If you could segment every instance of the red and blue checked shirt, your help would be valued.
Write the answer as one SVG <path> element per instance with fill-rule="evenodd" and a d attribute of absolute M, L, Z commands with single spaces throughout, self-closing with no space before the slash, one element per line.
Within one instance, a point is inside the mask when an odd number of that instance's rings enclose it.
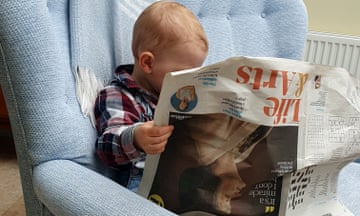
<path fill-rule="evenodd" d="M 140 88 L 132 78 L 131 75 L 133 69 L 133 65 L 120 65 L 115 71 L 115 79 L 111 81 L 110 85 L 101 90 L 96 99 L 94 111 L 96 122 L 96 126 L 98 133 L 98 138 L 96 144 L 96 153 L 103 162 L 110 166 L 116 167 L 120 165 L 124 165 L 144 159 L 145 153 L 134 146 L 133 138 L 135 127 L 143 122 L 148 121 L 153 119 L 154 110 L 158 100 L 158 97 L 152 95 Z"/>

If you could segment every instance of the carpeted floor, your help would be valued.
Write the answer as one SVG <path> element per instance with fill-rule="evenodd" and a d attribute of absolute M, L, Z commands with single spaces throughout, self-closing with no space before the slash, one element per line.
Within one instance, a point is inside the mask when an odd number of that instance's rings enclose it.
<path fill-rule="evenodd" d="M 0 136 L 0 216 L 24 216 L 25 214 L 24 204 L 21 186 L 20 180 L 20 176 L 17 163 L 16 156 L 13 143 L 11 137 L 5 136 Z"/>

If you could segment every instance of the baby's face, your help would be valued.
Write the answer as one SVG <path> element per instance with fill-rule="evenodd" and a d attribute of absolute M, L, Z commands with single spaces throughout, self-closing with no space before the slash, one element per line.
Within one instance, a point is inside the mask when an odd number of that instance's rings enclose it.
<path fill-rule="evenodd" d="M 170 72 L 199 67 L 202 65 L 206 57 L 207 53 L 202 47 L 199 47 L 199 44 L 194 42 L 188 42 L 186 43 L 180 43 L 170 47 L 162 50 L 155 54 L 153 65 L 153 75 L 150 80 L 151 84 L 157 93 L 160 93 L 161 88 L 162 84 L 165 74 Z"/>

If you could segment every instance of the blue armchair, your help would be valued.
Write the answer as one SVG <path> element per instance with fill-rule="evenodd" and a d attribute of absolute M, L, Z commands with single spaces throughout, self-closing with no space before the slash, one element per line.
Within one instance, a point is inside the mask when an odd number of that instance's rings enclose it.
<path fill-rule="evenodd" d="M 148 0 L 127 1 L 115 0 L 100 1 L 96 0 L 2 0 L 0 6 L 0 79 L 10 117 L 17 153 L 21 176 L 27 215 L 173 215 L 166 210 L 127 190 L 111 180 L 115 172 L 101 165 L 94 155 L 94 144 L 97 134 L 88 117 L 84 116 L 77 98 L 75 73 L 80 68 L 89 69 L 100 80 L 109 80 L 115 66 L 121 63 L 132 63 L 130 43 L 133 23 L 142 9 L 152 1 Z M 179 0 L 197 14 L 204 27 L 210 42 L 210 49 L 206 64 L 213 63 L 234 55 L 267 56 L 301 59 L 307 30 L 307 14 L 302 0 L 251 1 L 243 0 L 232 1 L 202 0 Z"/>

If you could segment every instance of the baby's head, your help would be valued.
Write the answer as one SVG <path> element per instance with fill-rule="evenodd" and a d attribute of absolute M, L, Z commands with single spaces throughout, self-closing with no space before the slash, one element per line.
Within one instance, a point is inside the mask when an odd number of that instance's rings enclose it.
<path fill-rule="evenodd" d="M 132 49 L 135 60 L 135 80 L 143 87 L 152 93 L 159 94 L 164 76 L 168 72 L 192 68 L 201 66 L 206 57 L 208 50 L 208 42 L 204 31 L 196 16 L 188 9 L 179 3 L 167 1 L 159 1 L 151 5 L 144 10 L 135 23 L 133 33 Z M 138 71 L 143 73 L 142 75 Z"/>

